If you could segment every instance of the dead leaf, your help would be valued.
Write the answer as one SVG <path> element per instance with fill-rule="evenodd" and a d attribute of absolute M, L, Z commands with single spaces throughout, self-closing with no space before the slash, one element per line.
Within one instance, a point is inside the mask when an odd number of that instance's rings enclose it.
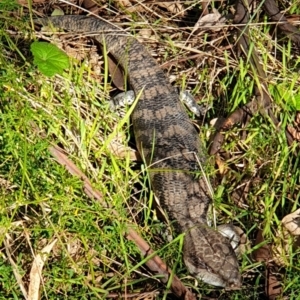
<path fill-rule="evenodd" d="M 277 230 L 276 237 L 276 243 L 273 247 L 274 259 L 277 264 L 283 266 L 287 266 L 289 263 L 290 252 L 294 249 L 299 247 L 300 238 L 300 227 L 299 229 L 300 221 L 300 208 L 294 212 L 284 217 L 281 222 L 282 226 Z"/>
<path fill-rule="evenodd" d="M 266 270 L 266 280 L 267 278 L 266 287 L 266 294 L 269 300 L 272 300 L 279 299 L 278 296 L 282 295 L 283 290 L 282 290 L 280 274 L 278 272 L 278 267 L 275 265 L 271 265 L 273 266 L 268 266 Z"/>
<path fill-rule="evenodd" d="M 291 235 L 295 236 L 299 236 L 300 234 L 300 209 L 299 209 L 294 212 L 290 214 L 285 216 L 282 220 L 282 225 L 288 230 Z"/>
<path fill-rule="evenodd" d="M 124 0 L 119 0 L 115 2 L 119 3 L 117 4 L 123 8 L 126 8 L 127 11 L 132 13 L 133 12 L 140 12 L 145 11 L 145 9 L 142 5 L 138 4 L 131 3 L 136 1 Z"/>
<path fill-rule="evenodd" d="M 107 55 L 108 61 L 108 65 L 109 73 L 111 76 L 112 80 L 114 84 L 119 90 L 124 91 L 125 91 L 125 79 L 122 71 L 120 67 L 112 57 L 108 56 Z"/>
<path fill-rule="evenodd" d="M 179 16 L 184 16 L 185 12 L 184 6 L 181 3 L 181 1 L 174 1 L 176 0 L 169 2 L 153 2 L 152 6 L 149 7 L 145 4 L 141 2 L 137 1 L 129 0 L 119 0 L 117 1 L 120 6 L 125 7 L 128 12 L 136 12 L 149 11 L 149 12 L 153 11 L 153 5 L 163 8 L 174 15 Z"/>
<path fill-rule="evenodd" d="M 42 249 L 39 254 L 38 253 L 34 259 L 30 273 L 30 282 L 28 290 L 28 300 L 38 300 L 39 298 L 39 293 L 40 285 L 42 278 L 42 270 L 45 263 L 47 259 L 49 254 L 56 243 L 58 239 L 56 239 Z"/>
<path fill-rule="evenodd" d="M 218 167 L 219 172 L 221 175 L 225 175 L 225 174 L 228 169 L 228 165 L 225 163 L 224 162 L 221 158 L 219 154 L 217 153 L 215 157 L 215 161 Z"/>
<path fill-rule="evenodd" d="M 180 1 L 173 1 L 169 2 L 156 2 L 156 4 L 160 7 L 164 8 L 168 11 L 177 16 L 181 16 L 181 17 L 185 15 L 185 12 L 184 7 L 181 3 Z"/>
<path fill-rule="evenodd" d="M 82 5 L 84 8 L 91 12 L 95 14 L 98 14 L 100 10 L 100 5 L 99 5 L 93 0 L 83 0 Z"/>
<path fill-rule="evenodd" d="M 144 39 L 150 39 L 150 38 L 152 35 L 152 30 L 148 28 L 144 28 L 140 30 L 139 33 L 139 37 L 142 37 Z"/>
<path fill-rule="evenodd" d="M 199 19 L 195 25 L 193 29 L 193 32 L 199 29 L 203 30 L 208 29 L 215 32 L 218 31 L 219 31 L 224 28 L 224 26 L 226 23 L 226 18 L 221 15 L 218 11 L 217 9 L 213 8 L 213 13 L 208 14 L 201 17 Z"/>
<path fill-rule="evenodd" d="M 272 256 L 271 248 L 269 244 L 265 243 L 265 240 L 262 234 L 262 230 L 259 230 L 256 237 L 255 244 L 256 245 L 258 245 L 264 243 L 261 247 L 253 251 L 253 257 L 255 261 L 260 262 L 264 262 L 268 263 L 271 260 Z"/>
<path fill-rule="evenodd" d="M 131 1 L 127 0 L 118 0 L 117 2 L 121 5 L 125 7 L 131 7 L 132 5 Z"/>
<path fill-rule="evenodd" d="M 265 288 L 265 292 L 269 300 L 273 299 L 272 300 L 282 294 L 283 290 L 282 291 L 281 280 L 280 275 L 278 271 L 278 266 L 272 261 L 273 257 L 272 249 L 269 243 L 265 243 L 259 248 L 253 252 L 253 256 L 256 261 L 265 263 L 266 271 L 265 270 L 266 277 Z M 265 242 L 264 238 L 262 234 L 262 230 L 259 230 L 256 238 L 255 245 L 257 245 Z"/>
<path fill-rule="evenodd" d="M 123 144 L 118 141 L 114 139 L 115 140 L 112 140 L 108 146 L 108 150 L 109 150 L 115 155 L 120 158 L 125 158 L 129 156 L 130 160 L 135 161 L 141 161 L 141 158 L 138 152 L 138 151 L 135 150 L 129 147 L 124 146 Z"/>
<path fill-rule="evenodd" d="M 288 126 L 287 130 L 289 131 L 292 136 L 296 141 L 300 142 L 300 112 L 297 112 L 294 123 L 293 127 L 292 125 Z"/>

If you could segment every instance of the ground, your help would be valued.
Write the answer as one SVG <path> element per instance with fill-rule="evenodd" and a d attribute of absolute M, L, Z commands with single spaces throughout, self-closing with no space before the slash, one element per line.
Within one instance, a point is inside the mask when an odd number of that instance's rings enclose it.
<path fill-rule="evenodd" d="M 61 2 L 33 1 L 32 5 L 20 0 L 15 6 L 12 1 L 1 1 L 0 6 L 0 49 L 0 94 L 1 100 L 0 159 L 0 226 L 2 241 L 0 264 L 0 299 L 21 299 L 34 288 L 38 289 L 42 299 L 93 299 L 128 297 L 138 299 L 172 299 L 168 285 L 160 283 L 156 275 L 149 271 L 135 244 L 125 238 L 129 224 L 144 238 L 180 279 L 198 298 L 209 299 L 275 299 L 272 290 L 279 294 L 278 299 L 297 299 L 299 287 L 299 250 L 292 236 L 283 225 L 281 220 L 299 207 L 300 178 L 297 133 L 300 103 L 299 80 L 299 49 L 295 43 L 288 40 L 268 18 L 259 4 L 251 13 L 250 44 L 257 52 L 259 63 L 266 75 L 262 81 L 253 70 L 247 58 L 237 47 L 237 35 L 230 19 L 213 27 L 195 26 L 202 13 L 202 7 L 197 1 L 160 3 L 127 1 L 99 1 L 93 8 L 95 13 L 125 29 L 143 43 L 176 87 L 189 90 L 199 103 L 212 107 L 205 116 L 199 118 L 190 113 L 191 119 L 199 129 L 200 136 L 208 150 L 215 132 L 213 121 L 227 116 L 255 98 L 255 87 L 267 87 L 272 100 L 270 108 L 279 123 L 275 125 L 271 118 L 257 111 L 247 122 L 241 122 L 224 132 L 224 143 L 220 152 L 213 156 L 208 171 L 214 185 L 214 206 L 217 223 L 231 223 L 242 228 L 250 242 L 250 246 L 240 258 L 243 285 L 240 291 L 226 291 L 198 282 L 188 274 L 181 257 L 182 237 L 171 230 L 174 240 L 168 240 L 166 220 L 156 211 L 145 167 L 138 159 L 130 125 L 129 112 L 122 117 L 110 110 L 109 98 L 118 93 L 119 82 L 112 82 L 107 61 L 91 39 L 81 34 L 57 33 L 51 35 L 32 24 L 32 18 L 42 14 L 49 15 L 57 8 L 68 14 L 83 14 L 83 7 L 88 8 L 91 1 L 83 1 L 81 7 Z M 70 56 L 70 65 L 59 74 L 49 77 L 41 73 L 30 50 L 33 41 L 52 41 Z M 282 1 L 280 9 L 296 27 L 299 22 L 299 3 L 295 1 Z M 231 2 L 214 2 L 214 8 L 223 15 L 235 14 Z M 38 271 L 32 268 L 34 259 L 39 259 L 44 252 L 48 253 L 43 268 Z M 59 147 L 75 165 L 64 167 L 67 161 L 58 159 L 55 147 Z M 294 143 L 288 146 L 285 129 L 289 126 Z M 94 198 L 87 191 L 91 186 L 99 192 Z"/>

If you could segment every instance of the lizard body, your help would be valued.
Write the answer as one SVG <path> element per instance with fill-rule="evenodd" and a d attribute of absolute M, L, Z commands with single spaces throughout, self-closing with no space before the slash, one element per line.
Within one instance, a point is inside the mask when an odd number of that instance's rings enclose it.
<path fill-rule="evenodd" d="M 138 150 L 149 168 L 151 185 L 155 195 L 159 198 L 161 205 L 175 225 L 178 233 L 185 232 L 183 255 L 186 266 L 192 275 L 210 284 L 231 288 L 241 287 L 241 278 L 237 258 L 228 240 L 219 233 L 207 225 L 207 213 L 211 200 L 204 178 L 195 176 L 195 172 L 200 172 L 199 162 L 204 165 L 206 161 L 206 156 L 201 144 L 198 134 L 180 101 L 176 90 L 169 83 L 162 70 L 148 53 L 143 45 L 138 42 L 135 38 L 125 33 L 119 28 L 97 18 L 81 16 L 59 16 L 50 18 L 38 19 L 36 23 L 44 25 L 51 23 L 55 26 L 69 31 L 91 33 L 92 37 L 100 43 L 105 43 L 107 51 L 113 55 L 128 75 L 130 84 L 136 95 L 140 95 L 131 117 Z"/>

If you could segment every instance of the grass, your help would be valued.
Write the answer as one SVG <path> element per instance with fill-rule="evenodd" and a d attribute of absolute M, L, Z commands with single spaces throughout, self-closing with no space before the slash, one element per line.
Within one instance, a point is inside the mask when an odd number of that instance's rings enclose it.
<path fill-rule="evenodd" d="M 110 142 L 117 139 L 122 145 L 134 147 L 128 114 L 122 119 L 109 110 L 108 100 L 112 87 L 103 63 L 101 72 L 97 74 L 90 64 L 72 59 L 71 67 L 61 75 L 49 78 L 40 74 L 33 64 L 29 45 L 36 39 L 26 16 L 27 12 L 20 9 L 14 11 L 27 21 L 20 22 L 1 6 L 2 12 L 0 38 L 0 96 L 1 100 L 0 155 L 0 236 L 2 243 L 0 262 L 0 299 L 23 299 L 20 287 L 16 280 L 10 254 L 24 283 L 28 288 L 30 269 L 34 258 L 44 246 L 57 238 L 57 243 L 50 254 L 42 272 L 41 299 L 99 299 L 116 296 L 120 293 L 151 293 L 147 296 L 162 299 L 167 297 L 167 289 L 140 263 L 142 259 L 133 243 L 124 239 L 125 223 L 132 224 L 170 266 L 187 286 L 192 288 L 194 293 L 224 299 L 261 299 L 264 289 L 263 281 L 265 274 L 262 265 L 252 260 L 253 251 L 261 246 L 253 245 L 259 228 L 263 231 L 265 240 L 271 243 L 275 248 L 284 241 L 277 235 L 282 217 L 299 208 L 299 157 L 293 156 L 292 149 L 287 147 L 283 132 L 276 130 L 269 120 L 258 114 L 252 118 L 246 129 L 246 138 L 240 139 L 243 132 L 239 126 L 226 133 L 226 157 L 220 157 L 220 163 L 215 169 L 219 183 L 215 191 L 215 206 L 219 222 L 233 222 L 245 231 L 253 246 L 241 259 L 244 282 L 242 291 L 226 292 L 195 281 L 187 272 L 181 258 L 182 237 L 173 233 L 174 241 L 166 242 L 166 226 L 158 217 L 151 204 L 154 200 L 150 190 L 146 171 L 141 164 L 130 160 L 129 153 L 121 159 L 109 149 Z M 173 32 L 165 30 L 166 40 L 159 38 L 161 23 L 156 27 L 154 21 L 152 27 L 157 33 L 157 40 L 149 46 L 151 53 L 157 53 L 160 63 L 175 62 L 166 70 L 177 75 L 177 85 L 189 88 L 214 106 L 202 124 L 201 137 L 208 144 L 207 134 L 212 131 L 208 121 L 217 116 L 226 115 L 242 104 L 247 102 L 253 91 L 254 82 L 243 59 L 235 59 L 230 53 L 209 49 L 209 59 L 189 60 L 176 64 L 177 59 L 190 56 L 190 52 L 178 48 L 171 35 L 175 32 L 184 40 L 183 28 Z M 253 29 L 253 38 L 268 76 L 270 89 L 275 103 L 274 111 L 284 125 L 292 123 L 295 112 L 294 103 L 299 96 L 298 59 L 292 55 L 294 48 L 289 42 L 277 44 L 268 35 L 268 27 L 264 24 Z M 120 214 L 117 218 L 99 202 L 90 199 L 84 194 L 81 181 L 71 175 L 51 157 L 48 149 L 51 144 L 58 144 L 65 149 L 71 159 L 88 177 L 104 198 Z M 299 250 L 288 247 L 282 279 L 283 295 L 290 299 L 298 299 Z M 208 37 L 200 34 L 197 39 L 203 38 L 203 46 L 199 49 L 205 52 L 209 44 Z M 133 17 L 139 22 L 143 22 L 143 14 L 137 14 Z M 276 51 L 276 56 L 269 50 L 271 44 Z M 293 6 L 291 12 L 296 13 L 297 6 Z M 237 200 L 236 193 L 243 196 Z"/>

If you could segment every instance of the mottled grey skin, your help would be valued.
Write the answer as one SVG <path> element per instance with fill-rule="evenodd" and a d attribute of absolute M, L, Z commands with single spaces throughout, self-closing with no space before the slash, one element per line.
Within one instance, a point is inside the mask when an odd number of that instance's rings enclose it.
<path fill-rule="evenodd" d="M 130 84 L 136 95 L 141 95 L 132 114 L 132 120 L 137 147 L 149 168 L 152 188 L 171 220 L 175 221 L 178 232 L 185 232 L 184 247 L 184 262 L 192 274 L 208 283 L 229 288 L 238 288 L 242 283 L 236 256 L 228 240 L 219 233 L 207 226 L 207 214 L 210 202 L 211 202 L 204 179 L 196 176 L 192 172 L 200 172 L 199 161 L 204 165 L 206 160 L 198 135 L 182 105 L 174 88 L 170 85 L 163 72 L 152 57 L 148 53 L 143 45 L 117 27 L 110 25 L 104 21 L 92 17 L 76 16 L 60 16 L 47 19 L 38 19 L 36 23 L 47 25 L 51 23 L 57 27 L 75 32 L 84 32 L 90 35 L 101 44 L 105 41 L 107 51 L 115 57 L 128 75 Z"/>

